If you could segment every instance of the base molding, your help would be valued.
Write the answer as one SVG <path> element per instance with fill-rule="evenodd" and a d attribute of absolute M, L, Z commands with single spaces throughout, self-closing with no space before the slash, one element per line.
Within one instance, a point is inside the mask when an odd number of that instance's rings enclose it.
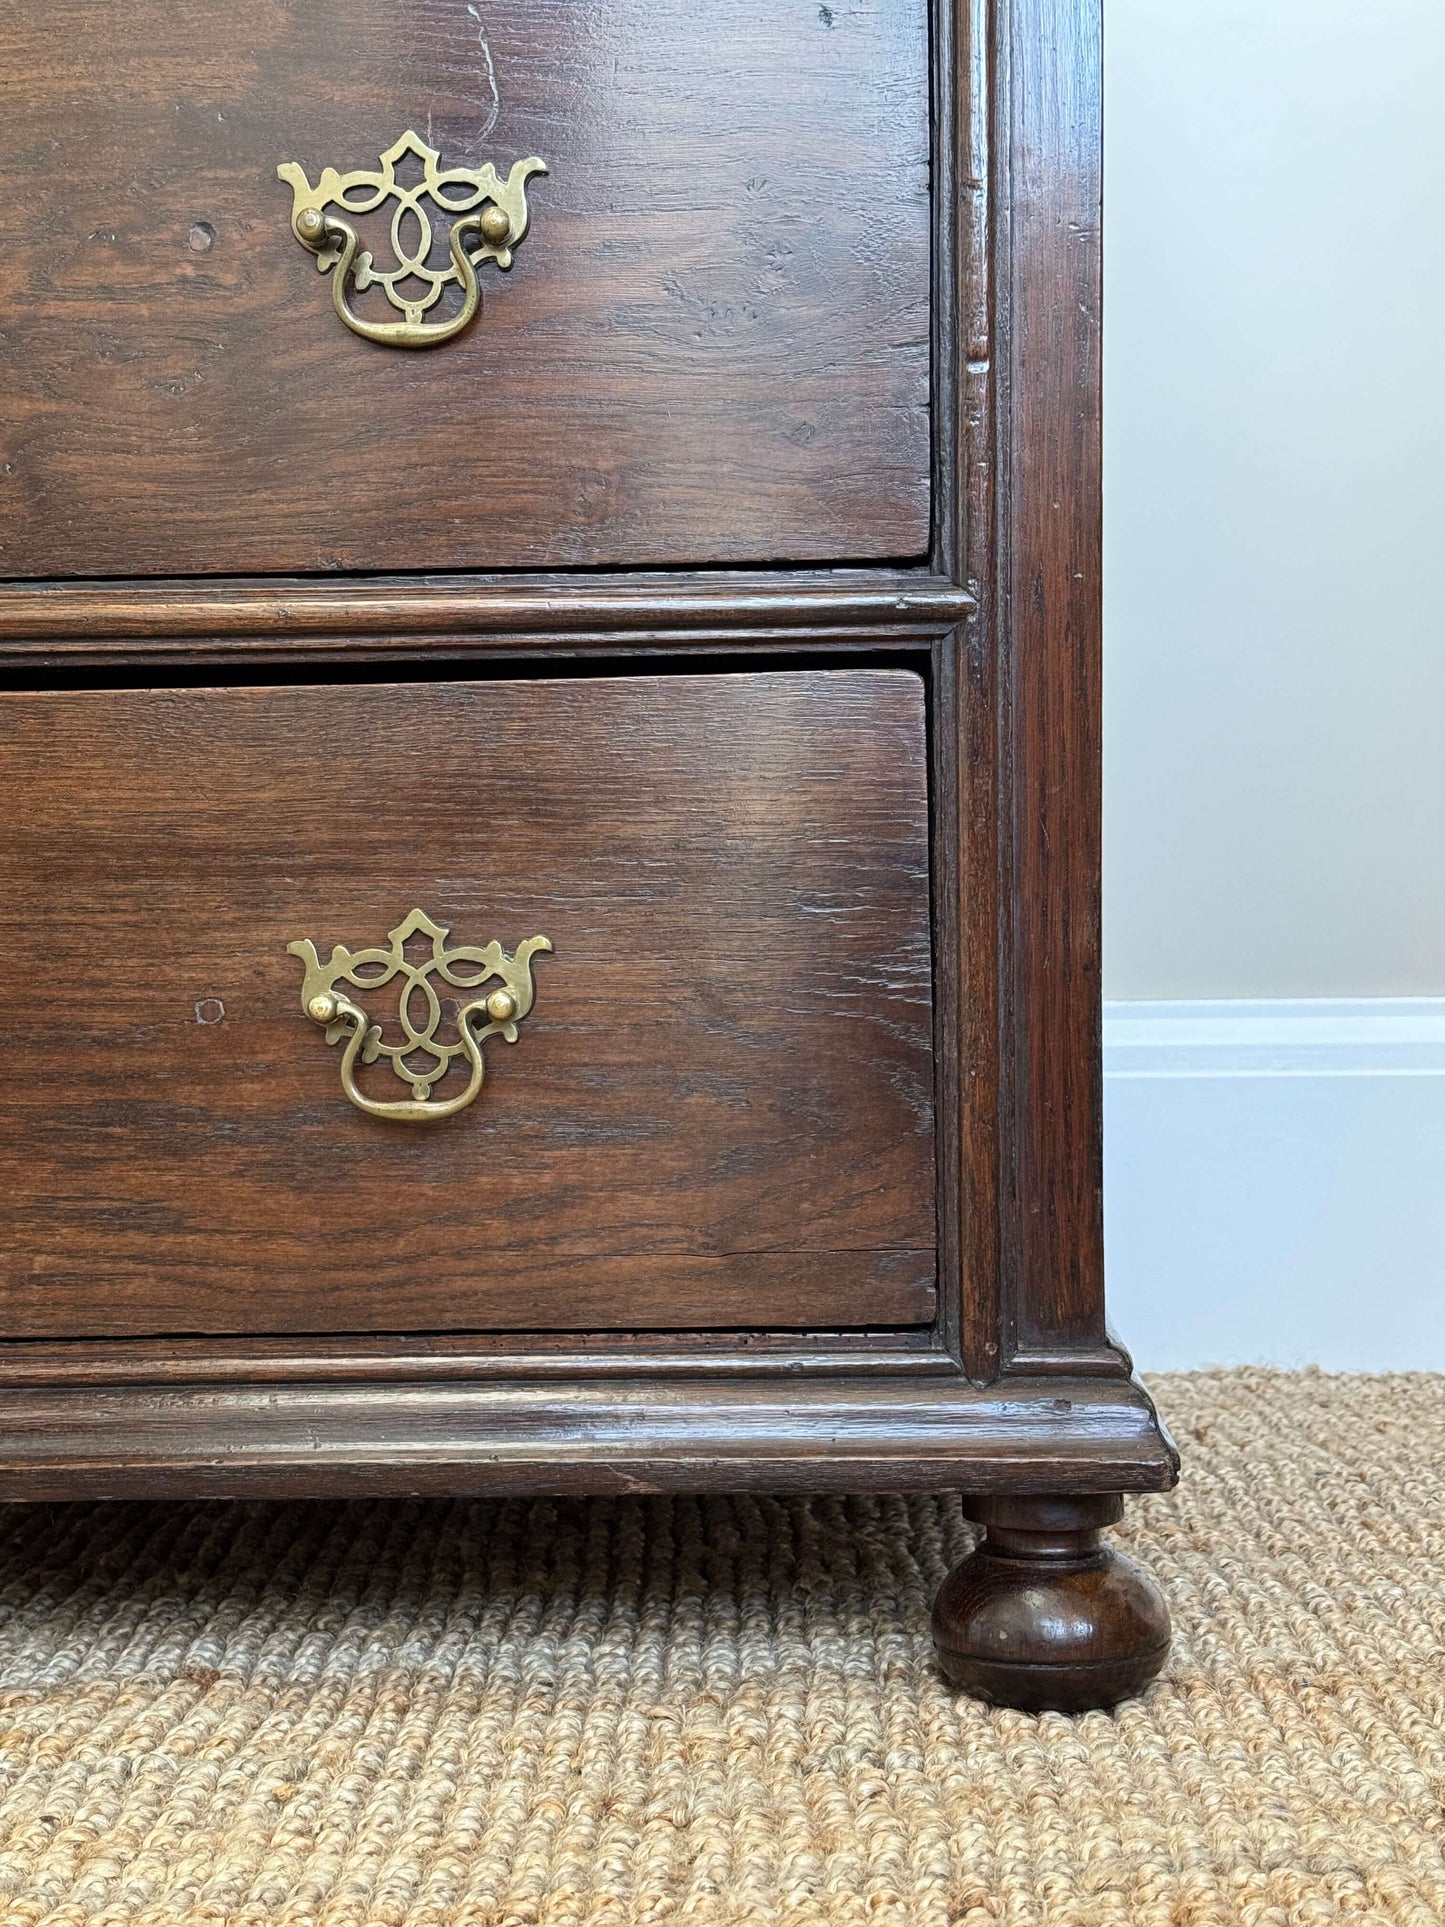
<path fill-rule="evenodd" d="M 1168 1489 L 1177 1477 L 1177 1455 L 1142 1386 L 1131 1380 L 1012 1380 L 981 1388 L 961 1379 L 814 1377 L 795 1384 L 770 1378 L 728 1384 L 699 1374 L 638 1384 L 617 1380 L 456 1383 L 26 1386 L 0 1392 L 0 1500 L 182 1497 L 520 1494 L 730 1490 L 833 1491 L 961 1489 L 972 1493 L 1092 1494 Z"/>

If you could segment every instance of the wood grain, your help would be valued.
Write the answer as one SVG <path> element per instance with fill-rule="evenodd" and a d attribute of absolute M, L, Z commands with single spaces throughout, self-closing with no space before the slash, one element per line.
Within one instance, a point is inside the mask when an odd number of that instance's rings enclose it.
<path fill-rule="evenodd" d="M 933 1315 L 935 1226 L 926 756 L 922 679 L 900 670 L 9 696 L 0 699 L 0 790 L 12 800 L 0 853 L 0 1015 L 14 1095 L 0 1119 L 0 1327 L 9 1335 L 919 1324 Z M 516 1047 L 488 1044 L 488 1085 L 472 1110 L 418 1130 L 364 1117 L 342 1095 L 336 1054 L 300 1010 L 300 967 L 287 941 L 375 945 L 416 904 L 474 944 L 546 933 L 556 954 L 536 962 L 537 1002 Z M 406 1089 L 378 1068 L 371 1088 L 394 1098 Z"/>
<path fill-rule="evenodd" d="M 982 1543 L 947 1575 L 934 1606 L 933 1633 L 940 1666 L 949 1678 L 980 1698 L 1026 1710 L 1074 1713 L 1115 1704 L 1141 1693 L 1162 1667 L 1170 1644 L 1170 1616 L 1160 1591 L 1136 1563 L 1101 1543 L 1101 1527 L 1119 1521 L 1124 1507 L 1117 1495 L 1099 1493 L 1079 1498 L 1034 1495 L 989 1497 L 966 1504 L 967 1513 L 985 1527 Z"/>
<path fill-rule="evenodd" d="M 933 0 L 925 65 L 922 0 L 853 9 L 726 0 L 698 14 L 633 0 L 481 8 L 499 98 L 477 93 L 477 17 L 457 0 L 412 6 L 124 0 L 95 32 L 95 0 L 0 1 L 0 316 L 9 363 L 0 408 L 1 569 L 37 579 L 0 591 L 0 653 L 8 678 L 94 684 L 91 694 L 6 702 L 3 1025 L 16 1042 L 0 1136 L 0 1248 L 32 1265 L 0 1304 L 0 1491 L 8 1497 L 962 1487 L 994 1541 L 943 1604 L 943 1646 L 977 1687 L 1036 1704 L 1055 1626 L 1079 1620 L 1092 1662 L 1158 1656 L 1094 1610 L 1108 1493 L 1172 1484 L 1178 1456 L 1104 1322 L 1099 1202 L 1099 110 L 1097 0 Z M 430 104 L 439 146 L 507 154 L 546 153 L 533 231 L 465 352 L 399 363 L 339 332 L 311 264 L 290 239 L 273 160 L 359 162 Z M 406 887 L 468 935 L 546 930 L 559 944 L 517 1050 L 495 1053 L 483 1104 L 423 1152 L 343 1108 L 333 1057 L 298 1012 L 284 939 L 363 940 L 405 857 Z M 438 659 L 587 655 L 610 680 L 557 684 L 548 718 L 503 686 L 105 694 L 103 678 L 326 674 L 436 674 Z M 1011 1569 L 1019 1537 L 1061 1523 L 1059 1619 Z M 861 646 L 877 661 L 930 658 L 928 816 L 919 686 L 856 667 Z M 980 1601 L 1015 1640 L 1015 1677 L 978 1673 Z M 719 658 L 791 672 L 719 681 L 634 673 Z M 224 1000 L 224 1023 L 195 1026 L 192 997 Z"/>
<path fill-rule="evenodd" d="M 731 1490 L 857 1492 L 965 1488 L 971 1493 L 1100 1493 L 1163 1489 L 1173 1483 L 1178 1461 L 1140 1387 L 1097 1380 L 1060 1399 L 1057 1382 L 986 1390 L 959 1378 L 946 1382 L 821 1378 L 795 1384 L 678 1377 L 668 1384 L 618 1376 L 609 1382 L 406 1386 L 177 1386 L 6 1391 L 0 1498 L 306 1496 L 384 1493 L 556 1493 Z"/>
<path fill-rule="evenodd" d="M 878 1332 L 716 1332 L 406 1333 L 238 1337 L 204 1336 L 0 1341 L 0 1386 L 120 1386 L 177 1384 L 365 1382 L 373 1385 L 522 1380 L 733 1378 L 824 1376 L 958 1376 L 957 1363 L 938 1342 L 930 1328 Z"/>
<path fill-rule="evenodd" d="M 1006 624 L 1009 674 L 1006 721 L 1012 790 L 1006 849 L 1010 897 L 1005 1012 L 1012 1057 L 1010 1129 L 1011 1261 L 1004 1302 L 1005 1354 L 1020 1352 L 1022 1370 L 1036 1370 L 1043 1354 L 1097 1353 L 1106 1341 L 1103 1282 L 1101 970 L 1101 168 L 1100 21 L 1097 0 L 1014 0 L 1008 165 L 1010 228 L 1006 286 L 1008 399 L 999 430 L 1006 443 L 999 622 Z"/>
<path fill-rule="evenodd" d="M 975 608 L 971 592 L 922 570 L 795 570 L 765 572 L 576 574 L 358 579 L 322 584 L 304 578 L 95 584 L 54 582 L 0 585 L 0 659 L 22 664 L 55 659 L 133 660 L 138 656 L 195 653 L 199 645 L 227 645 L 234 654 L 255 656 L 259 644 L 278 644 L 295 649 L 326 641 L 344 649 L 378 638 L 397 650 L 467 639 L 536 637 L 540 647 L 575 648 L 576 638 L 658 632 L 680 637 L 703 633 L 946 626 Z"/>
<path fill-rule="evenodd" d="M 926 0 L 885 0 L 869 8 L 738 0 L 685 9 L 644 0 L 467 1 L 227 0 L 0 0 L 0 323 L 7 367 L 0 404 L 0 574 L 71 576 L 589 566 L 922 556 L 929 537 L 929 137 Z M 313 259 L 293 238 L 277 163 L 363 168 L 411 126 L 458 166 L 541 154 L 552 171 L 531 184 L 532 225 L 508 276 L 486 267 L 482 320 L 463 338 L 423 355 L 376 348 L 344 329 Z"/>
<path fill-rule="evenodd" d="M 1005 751 L 1011 636 L 996 576 L 1008 470 L 997 441 L 1001 404 L 998 354 L 1007 337 L 1008 311 L 993 267 L 995 249 L 1007 261 L 1010 203 L 1003 134 L 1011 37 L 1006 9 L 986 0 L 961 0 L 937 8 L 935 144 L 950 162 L 939 169 L 936 271 L 936 376 L 942 399 L 934 412 L 938 485 L 933 566 L 970 586 L 974 596 L 936 685 L 949 720 L 940 728 L 936 887 L 952 908 L 945 914 L 951 940 L 940 946 L 937 992 L 946 1025 L 939 1085 L 945 1230 L 940 1240 L 941 1296 L 960 1357 L 971 1375 L 986 1383 L 997 1374 L 1003 1352 L 1003 1280 L 1010 1263 L 1005 1243 L 1005 1175 L 1010 1156 L 1006 1108 L 1010 1094 L 1004 987 L 1012 932 L 1002 824 L 1013 772 Z"/>

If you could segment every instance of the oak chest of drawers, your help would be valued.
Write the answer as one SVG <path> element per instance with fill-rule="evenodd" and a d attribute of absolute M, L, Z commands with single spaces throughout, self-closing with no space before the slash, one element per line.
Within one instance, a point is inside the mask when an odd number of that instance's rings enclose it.
<path fill-rule="evenodd" d="M 1125 1493 L 1169 1484 L 1174 1451 L 1104 1321 L 1099 1180 L 1098 23 L 1089 0 L 673 5 L 274 0 L 260 8 L 74 0 L 4 16 L 0 689 L 0 1021 L 11 1093 L 0 1122 L 0 1494 L 9 1497 L 956 1486 L 986 1536 L 941 1594 L 935 1624 L 943 1666 L 971 1689 L 1029 1706 L 1102 1704 L 1140 1686 L 1163 1660 L 1168 1621 L 1149 1581 L 1099 1539 Z"/>

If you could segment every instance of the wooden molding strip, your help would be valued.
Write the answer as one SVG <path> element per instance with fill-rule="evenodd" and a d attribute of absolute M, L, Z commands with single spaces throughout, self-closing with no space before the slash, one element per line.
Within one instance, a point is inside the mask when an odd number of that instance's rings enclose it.
<path fill-rule="evenodd" d="M 688 631 L 700 628 L 884 627 L 957 622 L 976 606 L 969 592 L 942 578 L 911 572 L 803 571 L 764 575 L 572 576 L 305 581 L 66 582 L 0 585 L 0 640 L 7 645 L 39 643 L 85 647 L 120 640 L 256 638 L 563 632 Z"/>
<path fill-rule="evenodd" d="M 0 1387 L 165 1384 L 392 1382 L 432 1383 L 688 1377 L 959 1376 L 959 1365 L 929 1330 L 916 1333 L 770 1334 L 744 1337 L 726 1332 L 629 1339 L 626 1334 L 541 1336 L 526 1334 L 388 1334 L 380 1336 L 210 1337 L 185 1336 L 132 1339 L 10 1340 L 0 1344 Z"/>

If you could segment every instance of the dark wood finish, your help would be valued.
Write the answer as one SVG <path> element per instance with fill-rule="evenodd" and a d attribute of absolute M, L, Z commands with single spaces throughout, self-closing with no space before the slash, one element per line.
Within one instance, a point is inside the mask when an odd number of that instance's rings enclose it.
<path fill-rule="evenodd" d="M 928 1327 L 908 1331 L 807 1333 L 769 1331 L 646 1333 L 400 1333 L 274 1337 L 170 1336 L 121 1340 L 7 1340 L 0 1343 L 0 1387 L 254 1383 L 397 1382 L 666 1377 L 931 1376 L 957 1378 L 957 1365 Z"/>
<path fill-rule="evenodd" d="M 995 571 L 1000 654 L 1008 681 L 1002 700 L 1010 797 L 1003 828 L 1008 902 L 1005 1026 L 1011 1049 L 1009 1256 L 1004 1268 L 1004 1351 L 1074 1353 L 1104 1343 L 1101 1102 L 1101 469 L 1100 465 L 1101 213 L 1100 32 L 1098 0 L 1013 0 L 1006 89 L 1008 242 L 997 271 L 1004 328 L 996 349 L 1004 373 L 996 434 L 1003 533 Z"/>
<path fill-rule="evenodd" d="M 0 1498 L 223 1496 L 339 1496 L 351 1493 L 626 1492 L 661 1490 L 924 1490 L 966 1485 L 974 1492 L 1160 1489 L 1172 1482 L 1175 1464 L 1144 1398 L 1126 1382 L 1097 1382 L 1073 1400 L 1060 1400 L 1054 1384 L 977 1388 L 965 1382 L 873 1377 L 720 1380 L 680 1374 L 634 1380 L 621 1368 L 614 1377 L 452 1385 L 178 1385 L 7 1390 Z"/>
<path fill-rule="evenodd" d="M 1082 1497 L 1004 1496 L 983 1499 L 966 1508 L 985 1527 L 982 1544 L 947 1576 L 934 1606 L 933 1627 L 938 1660 L 948 1677 L 977 1697 L 1031 1711 L 1075 1712 L 1113 1705 L 1142 1691 L 1163 1666 L 1170 1640 L 1169 1614 L 1159 1590 L 1136 1563 L 1101 1542 L 1100 1529 L 1122 1517 L 1122 1501 L 1113 1493 Z"/>
<path fill-rule="evenodd" d="M 280 1492 L 962 1487 L 989 1540 L 945 1587 L 938 1619 L 946 1666 L 973 1689 L 1028 1705 L 1101 1704 L 1145 1682 L 1168 1631 L 1149 1583 L 1098 1543 L 1122 1492 L 1170 1485 L 1176 1454 L 1104 1320 L 1099 1195 L 1099 100 L 1097 0 L 934 0 L 931 24 L 932 298 L 922 292 L 921 41 L 907 0 L 862 15 L 812 7 L 684 17 L 640 3 L 626 22 L 567 8 L 509 62 L 531 94 L 505 94 L 492 147 L 572 155 L 643 129 L 647 168 L 536 184 L 536 223 L 510 282 L 491 290 L 477 353 L 507 344 L 484 406 L 541 438 L 462 456 L 431 438 L 457 379 L 442 360 L 411 369 L 406 405 L 374 398 L 376 356 L 348 349 L 365 382 L 339 396 L 326 354 L 325 290 L 302 254 L 271 267 L 272 231 L 219 232 L 184 291 L 192 341 L 212 342 L 244 260 L 251 314 L 270 283 L 314 383 L 277 421 L 274 385 L 246 388 L 219 356 L 147 416 L 195 436 L 124 478 L 118 517 L 71 515 L 57 464 L 80 430 L 39 403 L 90 383 L 85 461 L 112 459 L 107 396 L 135 396 L 144 368 L 89 363 L 102 324 L 116 340 L 154 329 L 160 366 L 177 357 L 176 166 L 153 169 L 162 220 L 143 232 L 109 214 L 87 276 L 38 288 L 39 235 L 6 232 L 11 284 L 39 293 L 12 411 L 29 425 L 10 495 L 53 511 L 54 526 L 10 531 L 37 570 L 47 543 L 56 574 L 226 568 L 250 579 L 0 587 L 0 657 L 11 679 L 134 677 L 146 662 L 186 680 L 320 659 L 338 681 L 371 659 L 426 676 L 439 662 L 593 658 L 609 672 L 711 661 L 928 661 L 937 1291 L 929 1324 L 784 1331 L 771 1282 L 740 1307 L 739 1331 L 192 1336 L 0 1343 L 0 1475 L 14 1497 Z M 235 476 L 201 475 L 197 499 L 139 500 L 130 483 L 188 473 L 243 404 L 257 423 L 236 475 L 254 482 L 263 430 L 294 454 L 326 413 L 344 463 L 416 429 L 411 463 L 335 544 L 322 526 L 261 543 L 275 504 L 249 491 L 240 532 L 217 517 L 232 560 L 139 561 L 213 516 Z M 630 46 L 645 32 L 697 100 L 728 98 L 728 112 L 677 126 L 682 81 L 658 71 L 605 129 L 631 68 L 597 62 L 598 98 L 535 136 L 522 108 L 548 97 L 610 28 Z M 656 262 L 690 233 L 683 287 L 718 297 L 698 334 L 657 299 Z M 813 208 L 775 285 L 767 253 L 743 257 L 741 234 L 775 237 L 782 205 Z M 724 192 L 721 248 L 697 228 L 724 156 L 750 196 L 740 217 Z M 561 954 L 536 1016 L 490 1098 L 527 1088 Z M 322 581 L 278 580 L 304 543 L 357 567 Z M 262 60 L 302 13 L 271 6 L 245 27 Z M 127 304 L 97 302 L 125 232 L 134 244 Z M 212 140 L 180 79 L 175 156 Z M 77 12 L 68 3 L 0 30 L 37 46 Z M 668 573 L 573 573 L 575 562 L 651 558 Z M 369 82 L 323 84 L 312 133 Z M 536 459 L 568 467 L 554 498 L 528 493 Z M 803 152 L 810 192 L 780 186 L 774 159 Z M 507 577 L 494 525 L 544 573 Z M 931 390 L 931 489 L 920 459 L 924 365 Z M 43 114 L 74 76 L 20 101 L 21 116 Z M 869 218 L 902 157 L 902 202 Z M 104 559 L 149 514 L 150 542 Z M 454 476 L 482 478 L 446 522 Z M 610 195 L 606 215 L 581 237 L 590 197 Z M 447 419 L 478 420 L 484 407 L 470 391 Z M 639 262 L 651 288 L 615 304 Z M 173 35 L 212 15 L 191 1 Z M 443 51 L 460 9 L 441 0 Z M 921 1062 L 920 1006 L 904 1057 Z M 728 304 L 752 272 L 760 299 Z M 876 861 L 857 837 L 833 854 Z M 33 348 L 66 332 L 48 365 Z M 391 74 L 370 95 L 391 112 Z M 226 23 L 218 72 L 238 44 Z"/>
<path fill-rule="evenodd" d="M 999 1371 L 1004 1355 L 1005 1185 L 1010 1158 L 1008 1028 L 1016 1019 L 1007 995 L 1009 890 L 1001 832 L 1010 775 L 1004 736 L 1010 642 L 995 578 L 1007 505 L 1001 496 L 999 360 L 1008 325 L 1007 301 L 996 300 L 1008 260 L 1007 92 L 995 79 L 1007 75 L 1011 40 L 1007 8 L 984 0 L 935 6 L 935 152 L 949 158 L 939 171 L 935 257 L 936 481 L 934 568 L 968 586 L 975 599 L 936 678 L 942 715 L 936 875 L 940 899 L 952 906 L 945 943 L 957 981 L 956 1003 L 951 1002 L 950 966 L 940 959 L 936 993 L 951 1022 L 943 1040 L 939 1103 L 942 1177 L 957 1241 L 954 1255 L 941 1236 L 939 1258 L 954 1257 L 943 1299 L 956 1308 L 958 1354 L 972 1376 L 987 1382 Z"/>
<path fill-rule="evenodd" d="M 12 801 L 0 865 L 0 1013 L 15 1096 L 1 1114 L 0 1324 L 9 1335 L 923 1324 L 933 1315 L 935 1221 L 927 807 L 922 680 L 906 671 L 826 670 L 770 675 L 12 695 L 0 699 L 0 788 Z M 287 941 L 379 945 L 415 904 L 473 944 L 547 934 L 557 954 L 537 960 L 537 1004 L 515 1048 L 491 1041 L 486 1089 L 472 1110 L 416 1130 L 364 1116 L 341 1093 L 337 1056 L 300 1009 L 301 968 Z M 375 1097 L 407 1094 L 384 1065 L 362 1075 Z"/>
<path fill-rule="evenodd" d="M 957 768 L 938 876 L 959 902 L 952 934 L 961 994 L 949 1068 L 959 1099 L 941 1091 L 940 1123 L 956 1152 L 961 1348 L 970 1373 L 1127 1374 L 1132 1367 L 1108 1335 L 1103 1306 L 1100 974 L 1101 361 L 1100 21 L 1097 0 L 962 0 L 938 7 L 935 121 L 935 147 L 951 157 L 939 185 L 936 287 L 936 505 L 932 566 L 973 593 L 953 662 L 948 750 Z"/>
<path fill-rule="evenodd" d="M 101 8 L 94 0 L 9 1 L 0 11 L 0 68 L 10 79 L 0 124 L 0 242 L 7 373 L 0 405 L 0 574 L 13 576 L 506 568 L 923 556 L 929 537 L 929 236 L 926 0 L 853 8 L 721 0 L 703 8 L 430 0 L 425 12 L 387 0 L 133 0 Z M 531 183 L 532 225 L 508 276 L 484 268 L 484 312 L 468 336 L 426 355 L 379 349 L 342 328 L 314 260 L 295 241 L 277 163 L 362 168 L 413 126 L 455 166 L 541 154 L 551 173 Z M 385 228 L 362 239 L 386 256 Z"/>
<path fill-rule="evenodd" d="M 657 630 L 679 640 L 699 631 L 714 637 L 751 632 L 950 625 L 975 606 L 969 591 L 919 571 L 799 570 L 791 572 L 605 576 L 443 577 L 322 585 L 301 579 L 274 582 L 48 583 L 0 588 L 0 659 L 20 663 L 93 657 L 99 665 L 151 656 L 194 656 L 200 646 L 224 644 L 248 659 L 267 643 L 312 649 L 319 641 L 350 649 L 360 640 L 383 641 L 395 652 L 435 651 L 439 642 L 530 638 L 535 646 L 574 649 L 589 636 L 609 641 Z"/>

